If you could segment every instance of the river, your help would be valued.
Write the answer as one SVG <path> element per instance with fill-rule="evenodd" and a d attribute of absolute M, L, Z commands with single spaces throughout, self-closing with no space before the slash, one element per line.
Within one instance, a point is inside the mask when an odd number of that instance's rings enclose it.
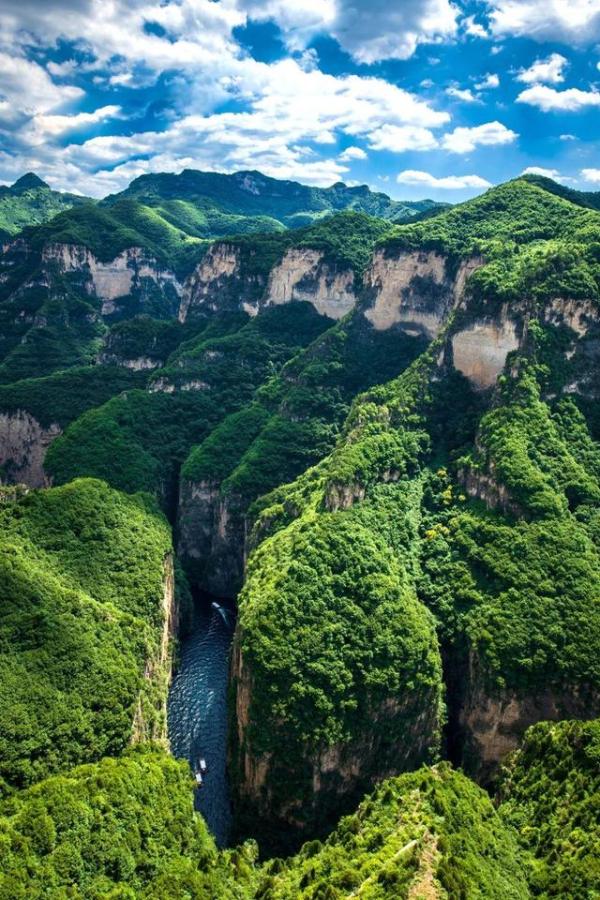
<path fill-rule="evenodd" d="M 181 637 L 179 667 L 173 679 L 168 700 L 168 727 L 171 750 L 176 757 L 188 760 L 193 768 L 200 757 L 205 757 L 208 767 L 203 786 L 195 792 L 195 808 L 203 815 L 220 848 L 226 845 L 231 822 L 230 800 L 226 769 L 228 713 L 227 700 L 230 648 L 233 635 L 233 613 L 227 627 L 220 612 L 211 606 L 212 598 L 204 596 L 197 597 L 190 630 Z"/>

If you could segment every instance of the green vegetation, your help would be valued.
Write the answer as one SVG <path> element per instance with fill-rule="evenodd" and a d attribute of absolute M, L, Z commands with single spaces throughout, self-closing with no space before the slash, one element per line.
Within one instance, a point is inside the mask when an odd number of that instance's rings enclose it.
<path fill-rule="evenodd" d="M 194 811 L 191 779 L 188 767 L 155 748 L 131 750 L 120 759 L 106 759 L 51 778 L 0 803 L 0 900 L 36 900 L 49 897 L 67 897 L 79 900 L 180 900 L 185 897 L 203 900 L 232 900 L 249 898 L 253 877 L 253 852 L 251 844 L 232 853 L 218 853 L 202 819 Z"/>
<path fill-rule="evenodd" d="M 172 541 L 166 523 L 146 499 L 123 496 L 97 481 L 79 480 L 63 487 L 33 492 L 0 508 L 0 787 L 22 786 L 70 766 L 120 752 L 131 739 L 133 715 L 144 680 L 144 663 L 157 650 L 163 623 L 163 579 Z"/>
<path fill-rule="evenodd" d="M 504 820 L 516 829 L 523 849 L 533 894 L 537 897 L 574 900 L 599 896 L 600 889 L 600 721 L 582 722 L 567 721 L 553 724 L 541 723 L 528 730 L 522 747 L 510 760 L 503 774 L 500 811 Z"/>
<path fill-rule="evenodd" d="M 180 174 L 156 174 L 140 176 L 122 193 L 106 198 L 103 205 L 112 206 L 124 198 L 133 199 L 152 208 L 184 230 L 199 237 L 216 237 L 253 231 L 273 231 L 304 226 L 329 214 L 345 210 L 360 212 L 397 222 L 405 220 L 422 211 L 436 208 L 437 204 L 429 200 L 413 202 L 393 201 L 386 194 L 371 192 L 367 186 L 351 187 L 339 183 L 325 189 L 302 185 L 296 182 L 273 179 L 258 172 L 241 172 L 229 175 L 191 170 L 185 170 Z"/>
<path fill-rule="evenodd" d="M 166 367 L 154 374 L 150 391 L 131 391 L 87 412 L 72 424 L 48 451 L 46 465 L 57 483 L 65 483 L 75 476 L 86 475 L 102 478 L 115 487 L 130 492 L 144 490 L 158 494 L 168 505 L 172 498 L 179 468 L 193 445 L 198 443 L 230 412 L 240 409 L 250 401 L 255 390 L 304 344 L 309 343 L 330 323 L 309 305 L 299 303 L 284 307 L 277 307 L 246 323 L 238 330 L 220 337 L 207 337 L 205 332 L 197 339 L 185 343 L 170 358 Z"/>
<path fill-rule="evenodd" d="M 63 428 L 87 410 L 102 404 L 112 397 L 126 390 L 144 386 L 148 374 L 111 366 L 90 366 L 81 368 L 77 367 L 44 377 L 27 379 L 0 386 L 0 411 L 5 413 L 20 410 L 28 411 L 44 428 L 56 422 Z"/>
<path fill-rule="evenodd" d="M 514 836 L 495 811 L 487 795 L 461 774 L 442 764 L 432 769 L 425 768 L 385 782 L 357 808 L 356 813 L 343 819 L 323 845 L 316 841 L 308 842 L 296 856 L 284 861 L 278 860 L 266 864 L 258 895 L 263 900 L 311 900 L 322 897 L 332 900 L 359 896 L 365 900 L 397 900 L 410 897 L 463 898 L 485 898 L 489 900 L 525 900 L 530 896 Z"/>
<path fill-rule="evenodd" d="M 58 214 L 84 202 L 88 199 L 73 194 L 54 191 L 44 182 L 31 172 L 19 178 L 11 187 L 0 186 L 0 242 L 12 238 L 27 226 L 33 226 L 45 223 Z"/>

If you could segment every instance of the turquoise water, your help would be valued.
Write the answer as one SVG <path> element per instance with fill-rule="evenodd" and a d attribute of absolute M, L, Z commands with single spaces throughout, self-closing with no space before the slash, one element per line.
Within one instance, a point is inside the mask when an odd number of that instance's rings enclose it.
<path fill-rule="evenodd" d="M 194 769 L 199 757 L 205 757 L 208 767 L 203 787 L 195 792 L 195 805 L 204 817 L 219 846 L 226 846 L 231 820 L 230 799 L 226 768 L 228 715 L 227 710 L 227 696 L 231 642 L 233 635 L 233 614 L 229 614 L 230 626 L 226 625 L 221 614 L 209 604 L 213 598 L 201 598 L 196 604 L 191 630 L 182 637 L 180 645 L 180 663 L 171 686 L 168 703 L 168 725 L 171 750 L 176 757 L 188 760 Z"/>

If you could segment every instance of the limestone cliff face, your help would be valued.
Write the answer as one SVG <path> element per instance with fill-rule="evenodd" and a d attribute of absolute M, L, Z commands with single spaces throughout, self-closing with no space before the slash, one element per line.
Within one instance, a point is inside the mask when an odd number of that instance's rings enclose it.
<path fill-rule="evenodd" d="M 180 486 L 177 526 L 178 541 L 177 548 L 178 556 L 185 568 L 192 576 L 201 589 L 220 597 L 234 599 L 241 587 L 243 578 L 246 519 L 244 507 L 240 498 L 221 495 L 218 484 L 205 481 L 196 483 L 183 480 Z"/>
<path fill-rule="evenodd" d="M 167 745 L 167 696 L 172 674 L 172 655 L 174 642 L 178 633 L 179 617 L 176 600 L 173 558 L 172 554 L 168 554 L 164 562 L 163 591 L 161 606 L 161 629 L 155 644 L 149 651 L 144 672 L 144 683 L 137 702 L 132 728 L 132 743 L 156 741 Z"/>
<path fill-rule="evenodd" d="M 376 251 L 364 279 L 367 298 L 365 317 L 379 330 L 384 330 L 396 325 L 409 334 L 423 334 L 431 339 L 436 337 L 447 320 L 449 313 L 461 302 L 468 277 L 484 262 L 479 257 L 463 261 L 455 274 L 449 274 L 446 257 L 432 251 L 413 251 L 394 254 L 384 251 Z"/>
<path fill-rule="evenodd" d="M 24 484 L 31 488 L 48 487 L 49 481 L 44 471 L 43 465 L 47 448 L 54 439 L 62 433 L 59 424 L 52 424 L 45 429 L 30 413 L 21 410 L 11 413 L 0 413 L 0 482 L 12 484 Z"/>
<path fill-rule="evenodd" d="M 504 368 L 508 354 L 518 349 L 520 342 L 517 323 L 508 317 L 508 311 L 506 306 L 496 320 L 491 319 L 475 321 L 466 328 L 452 335 L 450 339 L 452 351 L 452 359 L 454 367 L 469 379 L 477 388 L 484 389 L 492 387 Z"/>
<path fill-rule="evenodd" d="M 354 308 L 357 299 L 354 288 L 354 272 L 349 269 L 340 269 L 326 262 L 321 251 L 308 248 L 293 248 L 287 252 L 281 262 L 272 269 L 264 301 L 266 305 L 287 303 L 296 300 L 311 302 L 320 314 L 337 320 Z"/>
<path fill-rule="evenodd" d="M 600 693 L 566 685 L 517 692 L 504 689 L 490 690 L 486 684 L 476 652 L 470 651 L 467 682 L 459 714 L 459 721 L 464 743 L 464 756 L 462 762 L 466 770 L 481 783 L 489 783 L 508 754 L 516 749 L 528 727 L 540 721 L 558 721 L 564 719 L 591 719 L 600 715 Z"/>
<path fill-rule="evenodd" d="M 254 280 L 245 284 L 241 272 L 241 260 L 239 247 L 225 242 L 215 242 L 209 249 L 203 259 L 186 281 L 183 289 L 179 311 L 179 320 L 184 323 L 190 315 L 219 311 L 231 308 L 248 308 L 249 312 L 254 312 L 254 307 L 244 298 L 254 292 L 255 284 Z"/>
<path fill-rule="evenodd" d="M 290 769 L 284 753 L 277 757 L 270 753 L 257 753 L 253 751 L 251 709 L 253 696 L 252 675 L 240 647 L 239 633 L 235 638 L 232 659 L 232 678 L 235 689 L 235 734 L 230 762 L 237 782 L 234 796 L 238 821 L 246 823 L 251 833 L 265 825 L 281 829 L 281 840 L 301 841 L 304 834 L 321 834 L 327 829 L 327 823 L 338 819 L 340 814 L 354 807 L 358 799 L 385 778 L 418 767 L 431 753 L 431 735 L 437 733 L 440 725 L 440 707 L 433 692 L 429 702 L 421 696 L 407 695 L 400 698 L 391 697 L 368 714 L 372 726 L 368 731 L 362 730 L 355 740 L 314 749 L 307 746 L 303 754 L 304 764 L 302 771 L 293 771 L 295 790 L 289 791 Z M 400 732 L 402 740 L 393 739 Z"/>
<path fill-rule="evenodd" d="M 239 247 L 225 242 L 215 242 L 185 284 L 179 314 L 180 321 L 185 321 L 190 315 L 228 309 L 240 309 L 253 316 L 268 305 L 278 305 L 295 301 L 306 301 L 312 303 L 319 313 L 338 320 L 355 306 L 356 298 L 354 288 L 354 272 L 349 269 L 340 269 L 326 261 L 321 251 L 305 248 L 293 248 L 287 251 L 279 263 L 274 266 L 266 279 L 262 275 L 245 275 Z"/>
<path fill-rule="evenodd" d="M 182 287 L 174 274 L 161 266 L 140 247 L 128 248 L 109 262 L 99 261 L 88 248 L 78 245 L 57 243 L 47 245 L 42 252 L 42 263 L 46 266 L 54 266 L 62 273 L 74 273 L 80 278 L 87 292 L 101 300 L 101 315 L 112 315 L 124 306 L 124 299 L 134 294 L 141 305 L 158 291 L 164 302 L 164 314 L 169 316 L 177 314 Z"/>

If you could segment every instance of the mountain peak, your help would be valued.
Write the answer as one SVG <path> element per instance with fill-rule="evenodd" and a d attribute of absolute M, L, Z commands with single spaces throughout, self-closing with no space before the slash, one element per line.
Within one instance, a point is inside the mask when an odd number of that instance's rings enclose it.
<path fill-rule="evenodd" d="M 48 187 L 50 186 L 46 183 L 34 173 L 28 172 L 20 178 L 12 185 L 11 190 L 18 192 L 23 192 L 31 189 L 43 187 Z"/>

